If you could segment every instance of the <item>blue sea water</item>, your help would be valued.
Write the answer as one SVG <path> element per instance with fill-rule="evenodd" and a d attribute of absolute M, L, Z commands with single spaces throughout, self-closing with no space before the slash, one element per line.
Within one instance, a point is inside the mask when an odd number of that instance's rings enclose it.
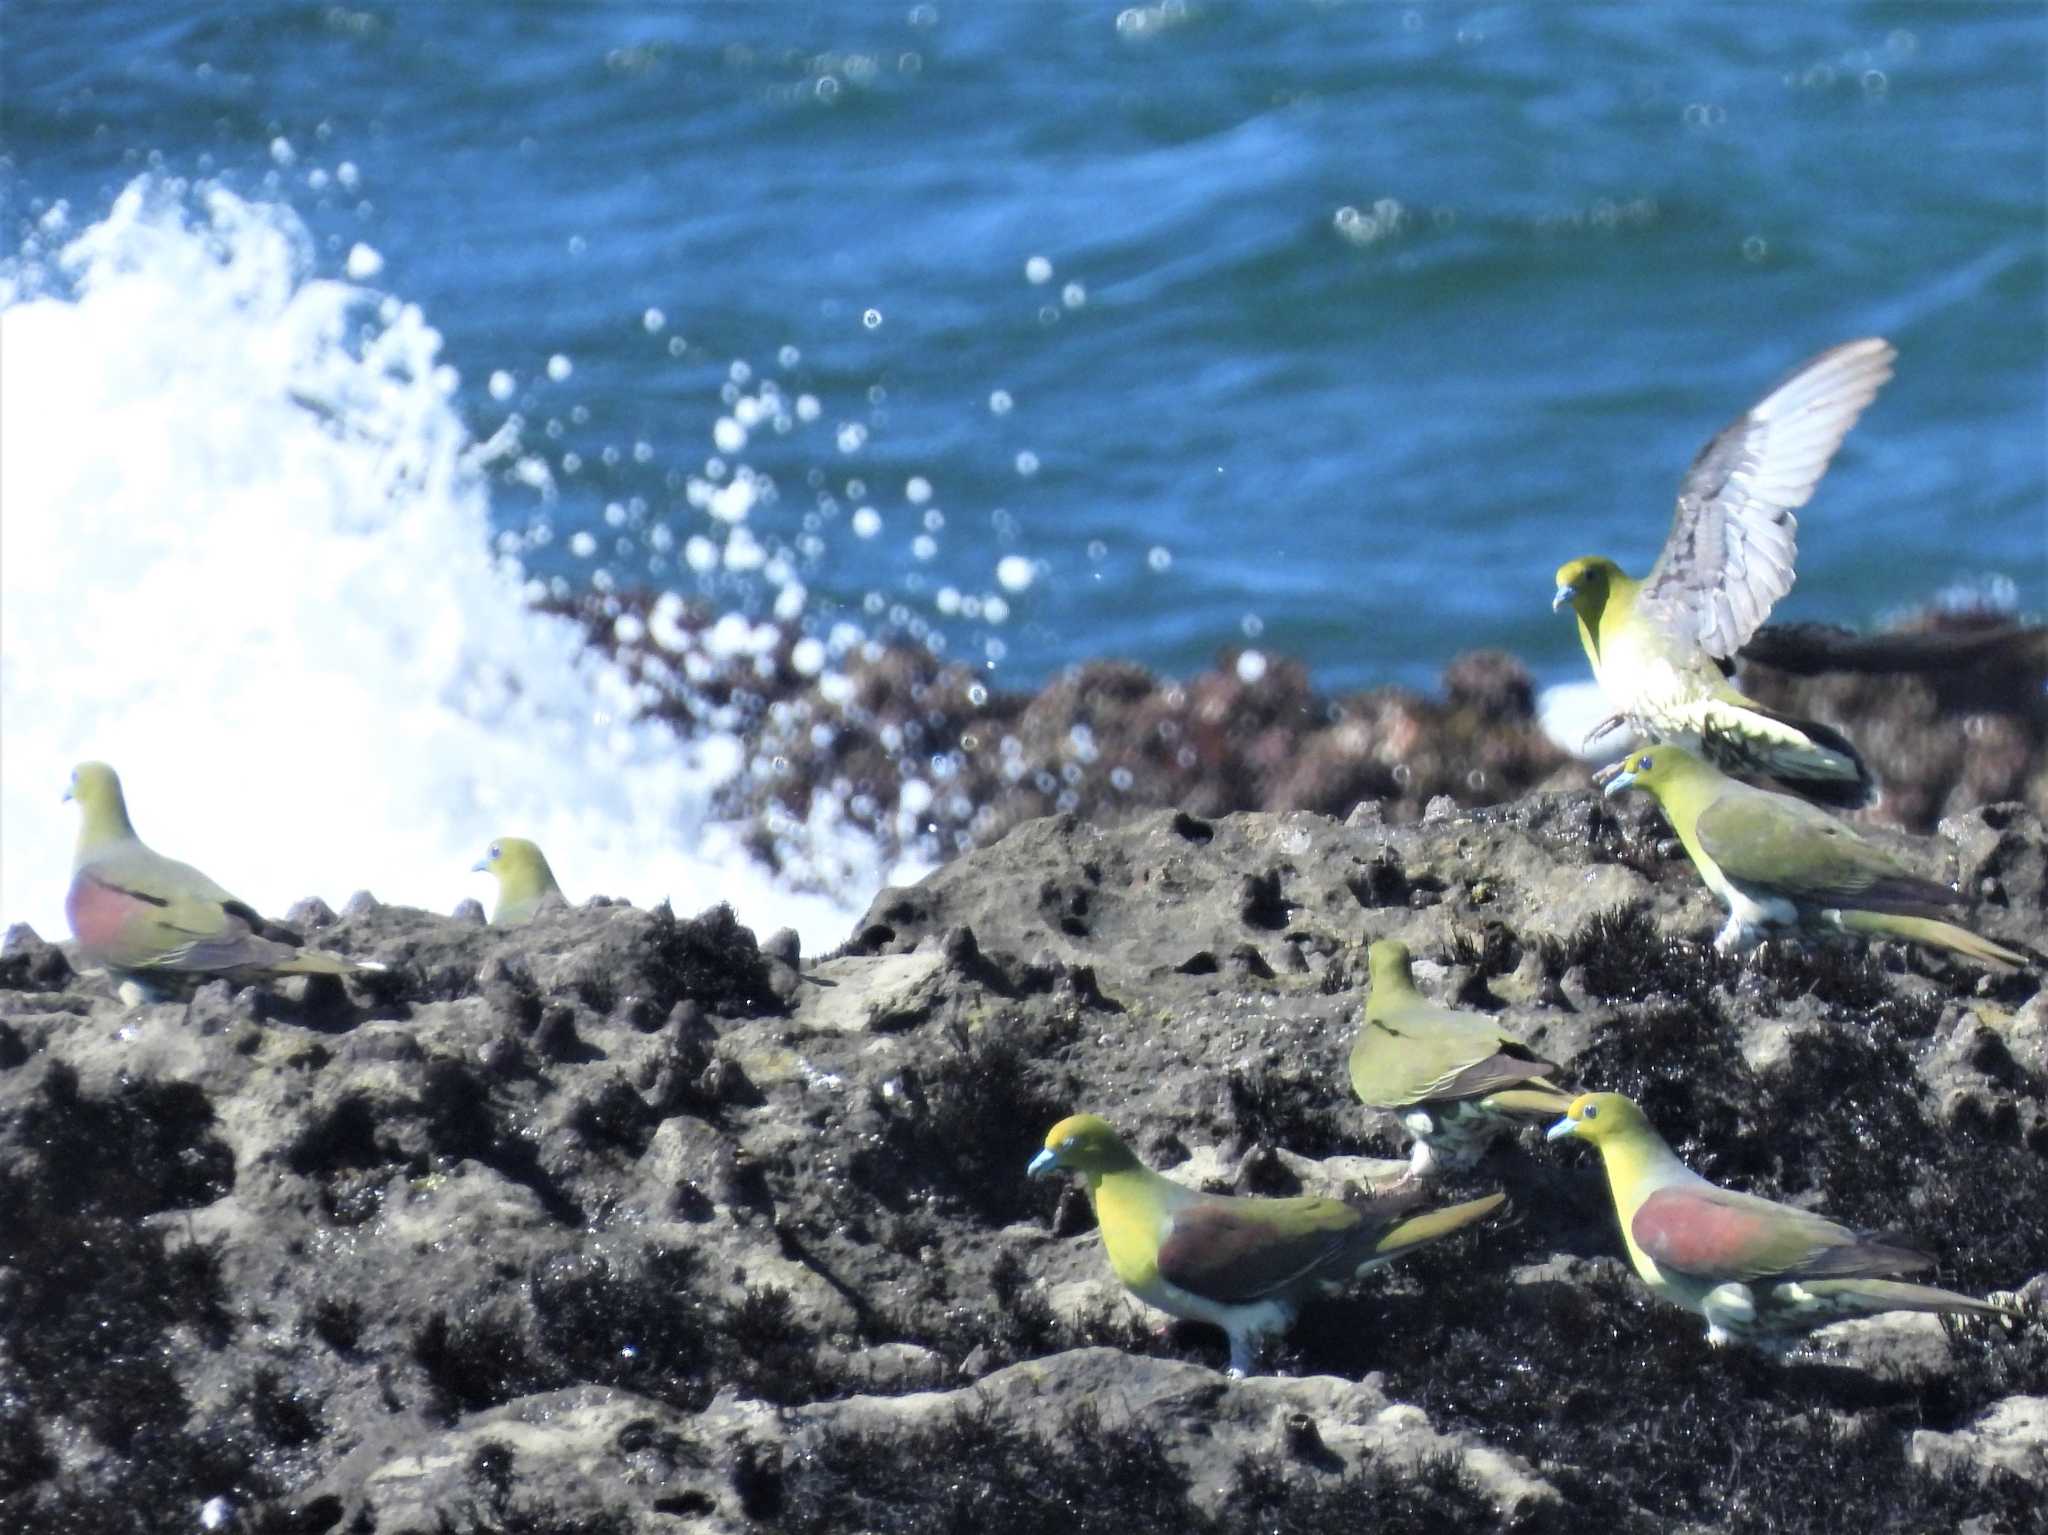
<path fill-rule="evenodd" d="M 341 595 L 363 628 L 302 639 L 305 668 L 353 646 L 336 687 L 404 699 L 419 655 L 450 657 L 421 696 L 427 728 L 501 755 L 539 728 L 503 700 L 589 728 L 558 633 L 516 629 L 495 575 L 448 575 L 495 550 L 559 589 L 641 585 L 704 596 L 742 618 L 793 617 L 840 649 L 853 630 L 910 632 L 1017 687 L 1099 654 L 1186 673 L 1232 643 L 1303 656 L 1327 690 L 1392 680 L 1427 686 L 1457 650 L 1502 644 L 1561 682 L 1583 665 L 1549 602 L 1554 566 L 1584 552 L 1645 566 L 1662 540 L 1678 475 L 1704 439 L 1809 353 L 1857 334 L 1890 336 L 1901 361 L 1804 516 L 1799 585 L 1780 615 L 1867 624 L 1960 586 L 1997 588 L 2036 613 L 2048 592 L 2048 17 L 2037 4 L 1856 4 L 1070 3 L 340 4 L 10 0 L 0 7 L 1 409 L 8 841 L 29 838 L 25 779 L 174 700 L 254 751 L 260 702 L 306 686 L 271 640 L 311 621 L 246 594 L 338 562 L 432 562 L 435 572 Z M 564 786 L 532 769 L 406 786 L 472 831 L 492 814 L 557 815 Z M 127 677 L 27 617 L 50 573 L 66 571 L 110 594 L 99 619 Z M 632 788 L 661 747 L 621 736 L 596 757 L 628 785 L 604 815 L 622 868 L 653 803 L 685 834 L 673 787 Z M 175 577 L 211 646 L 124 629 Z M 330 732 L 344 761 L 383 725 L 373 700 Z M 486 704 L 462 691 L 493 665 L 507 674 Z M 8 909 L 43 908 L 2 868 Z"/>

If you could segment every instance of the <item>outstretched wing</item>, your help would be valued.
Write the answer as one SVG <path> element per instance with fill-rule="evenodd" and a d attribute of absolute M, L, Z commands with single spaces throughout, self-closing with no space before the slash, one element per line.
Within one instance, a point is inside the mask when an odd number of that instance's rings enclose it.
<path fill-rule="evenodd" d="M 1696 458 L 1681 485 L 1671 532 L 1638 597 L 1638 610 L 1718 658 L 1732 657 L 1794 583 L 1796 510 L 1807 502 L 1848 430 L 1891 374 L 1896 349 L 1881 338 L 1866 338 L 1835 347 L 1812 359 L 1708 443 Z"/>

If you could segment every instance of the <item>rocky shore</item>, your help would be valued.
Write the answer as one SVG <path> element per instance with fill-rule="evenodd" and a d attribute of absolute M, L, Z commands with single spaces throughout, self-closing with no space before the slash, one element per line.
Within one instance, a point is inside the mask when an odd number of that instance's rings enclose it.
<path fill-rule="evenodd" d="M 1238 811 L 1313 811 L 1342 818 L 1360 800 L 1379 800 L 1389 821 L 1412 821 L 1443 795 L 1468 809 L 1584 783 L 1584 768 L 1551 739 L 1539 718 L 1536 678 L 1521 659 L 1499 650 L 1473 650 L 1450 661 L 1434 694 L 1392 685 L 1333 695 L 1318 689 L 1301 662 L 1268 652 L 1225 650 L 1212 667 L 1180 680 L 1125 661 L 1095 661 L 1066 670 L 1033 694 L 997 689 L 978 671 L 910 643 L 858 638 L 834 653 L 791 626 L 720 618 L 668 595 L 618 591 L 556 604 L 639 687 L 644 713 L 668 723 L 685 741 L 718 730 L 745 742 L 743 765 L 722 793 L 721 813 L 752 826 L 756 854 L 793 872 L 808 865 L 803 828 L 822 805 L 876 839 L 886 853 L 909 850 L 942 860 L 990 843 L 1028 819 L 1068 812 L 1109 825 L 1165 807 L 1211 817 Z M 1929 608 L 1874 636 L 1815 626 L 1766 626 L 1746 649 L 1739 683 L 1767 706 L 1847 727 L 1881 778 L 1885 796 L 1868 820 L 1924 835 L 1944 817 L 2011 800 L 2048 817 L 2048 629 L 1992 609 Z"/>
<path fill-rule="evenodd" d="M 0 958 L 0 1528 L 59 1531 L 443 1532 L 1432 1530 L 2040 1531 L 2048 1495 L 2048 999 L 2035 975 L 1997 978 L 1907 949 L 1768 949 L 1745 967 L 1707 945 L 1719 917 L 1648 803 L 1611 804 L 1578 787 L 1470 809 L 1454 801 L 1205 816 L 1195 807 L 1023 820 L 914 887 L 882 891 L 836 954 L 802 955 L 788 933 L 759 939 L 719 905 L 687 917 L 596 901 L 510 931 L 359 898 L 291 914 L 324 948 L 386 962 L 384 975 L 306 979 L 130 1008 L 58 948 L 17 927 Z M 1229 1382 L 1213 1329 L 1156 1327 L 1109 1276 L 1084 1198 L 1022 1175 L 1047 1126 L 1073 1108 L 1104 1113 L 1175 1178 L 1248 1192 L 1341 1187 L 1390 1172 L 1403 1138 L 1352 1100 L 1341 1068 L 1364 993 L 1367 942 L 1405 939 L 1431 995 L 1497 1011 L 1578 1081 L 1635 1095 L 1691 1163 L 1715 1179 L 1911 1235 L 1940 1258 L 1942 1284 L 2022 1292 L 2023 1324 L 1896 1316 L 1835 1325 L 1789 1360 L 1708 1348 L 1697 1318 L 1653 1304 L 1628 1273 L 1592 1158 L 1524 1135 L 1446 1193 L 1508 1190 L 1505 1214 L 1308 1310 L 1262 1378 Z M 1989 936 L 2037 945 L 2048 926 L 2048 840 L 2037 812 L 2008 802 L 1947 816 L 1932 839 L 1887 838 L 1924 873 L 1960 882 Z"/>

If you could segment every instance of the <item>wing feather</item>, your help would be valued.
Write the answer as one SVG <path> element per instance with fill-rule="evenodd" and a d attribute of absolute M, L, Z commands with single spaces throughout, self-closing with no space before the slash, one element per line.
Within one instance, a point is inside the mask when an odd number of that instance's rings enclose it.
<path fill-rule="evenodd" d="M 1638 609 L 1720 658 L 1732 657 L 1794 583 L 1796 551 L 1796 509 L 1806 504 L 1846 434 L 1891 374 L 1896 350 L 1882 338 L 1867 338 L 1834 347 L 1806 363 L 1703 447 L 1681 484 L 1672 529 L 1638 599 Z"/>
<path fill-rule="evenodd" d="M 1662 1268 L 1711 1282 L 1868 1277 L 1892 1275 L 1930 1267 L 1933 1261 L 1925 1254 L 1864 1235 L 1818 1214 L 1738 1192 L 1703 1184 L 1662 1188 L 1641 1202 L 1629 1226 L 1636 1245 Z"/>
<path fill-rule="evenodd" d="M 1350 1061 L 1353 1084 L 1363 1100 L 1380 1108 L 1484 1096 L 1500 1086 L 1543 1078 L 1560 1069 L 1479 1015 L 1417 1003 L 1405 1003 L 1376 1018 L 1369 1010 Z"/>
<path fill-rule="evenodd" d="M 1252 1200 L 1216 1195 L 1175 1211 L 1159 1248 L 1157 1264 L 1161 1277 L 1182 1289 L 1219 1303 L 1246 1304 L 1285 1293 L 1323 1273 L 1344 1273 L 1341 1261 L 1350 1249 L 1369 1246 L 1369 1238 L 1382 1227 L 1340 1201 L 1309 1196 L 1279 1200 Z"/>
<path fill-rule="evenodd" d="M 1787 795 L 1732 783 L 1696 817 L 1695 834 L 1702 850 L 1736 885 L 1773 890 L 1815 906 L 1852 905 L 1859 909 L 1911 915 L 1936 915 L 1964 899 L 1950 887 L 1915 875 L 1825 811 Z"/>

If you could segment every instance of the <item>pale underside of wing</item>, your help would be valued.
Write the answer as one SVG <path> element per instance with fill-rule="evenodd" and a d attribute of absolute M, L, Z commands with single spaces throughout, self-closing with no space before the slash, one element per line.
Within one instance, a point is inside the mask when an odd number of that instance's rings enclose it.
<path fill-rule="evenodd" d="M 1638 597 L 1638 611 L 1718 658 L 1732 658 L 1793 584 L 1796 552 L 1796 509 L 1806 504 L 1847 432 L 1892 373 L 1895 349 L 1881 338 L 1866 338 L 1834 347 L 1808 362 L 1705 446 L 1681 483 L 1671 532 Z"/>

